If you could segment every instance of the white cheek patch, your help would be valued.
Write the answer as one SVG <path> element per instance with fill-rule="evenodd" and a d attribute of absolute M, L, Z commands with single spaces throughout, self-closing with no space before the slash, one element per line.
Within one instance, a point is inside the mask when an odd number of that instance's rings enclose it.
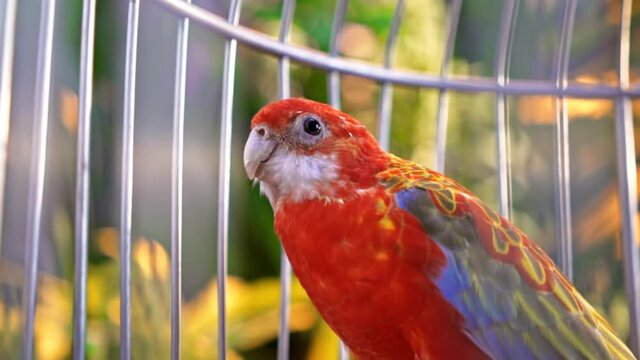
<path fill-rule="evenodd" d="M 338 179 L 338 166 L 335 156 L 321 154 L 311 155 L 300 155 L 287 151 L 276 151 L 264 165 L 264 175 L 261 180 L 261 189 L 269 199 L 273 207 L 279 198 L 284 197 L 291 201 L 298 202 L 306 199 L 332 196 Z"/>

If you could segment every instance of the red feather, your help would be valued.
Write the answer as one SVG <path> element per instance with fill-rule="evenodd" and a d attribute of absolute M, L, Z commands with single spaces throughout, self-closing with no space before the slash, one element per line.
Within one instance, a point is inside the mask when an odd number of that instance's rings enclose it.
<path fill-rule="evenodd" d="M 444 265 L 445 259 L 440 249 L 425 233 L 416 218 L 395 206 L 390 195 L 382 190 L 375 190 L 340 204 L 313 200 L 297 203 L 285 203 L 276 211 L 275 227 L 299 279 L 323 317 L 359 359 L 414 359 L 417 354 L 420 358 L 481 359 L 486 357 L 462 331 L 464 318 L 441 296 L 439 291 L 429 279 L 437 275 Z"/>

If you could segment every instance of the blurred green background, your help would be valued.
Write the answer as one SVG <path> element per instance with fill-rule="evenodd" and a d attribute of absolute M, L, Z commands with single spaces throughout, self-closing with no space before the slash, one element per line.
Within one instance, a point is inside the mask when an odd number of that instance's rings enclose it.
<path fill-rule="evenodd" d="M 170 294 L 169 271 L 171 148 L 177 18 L 152 0 L 141 0 L 134 159 L 132 355 L 134 359 L 168 359 L 170 355 Z M 277 96 L 277 59 L 240 45 L 234 103 L 228 305 L 230 346 L 233 359 L 275 359 L 279 286 L 279 244 L 273 231 L 271 207 L 244 175 L 242 151 L 252 114 Z M 216 357 L 216 266 L 218 153 L 224 38 L 193 21 L 189 41 L 186 94 L 183 275 L 183 359 L 211 359 Z M 54 38 L 53 78 L 36 327 L 36 354 L 39 359 L 71 359 L 75 175 L 81 0 L 58 1 Z M 90 359 L 117 359 L 119 346 L 118 242 L 124 57 L 127 1 L 98 1 L 92 121 L 90 247 L 88 294 L 88 354 Z M 624 286 L 617 183 L 614 102 L 607 99 L 567 99 L 570 124 L 571 186 L 576 286 L 610 321 L 622 337 L 628 337 L 629 323 Z M 39 1 L 19 0 L 4 224 L 0 257 L 0 358 L 15 358 L 20 348 L 26 203 L 31 145 Z M 523 95 L 507 97 L 512 158 L 513 221 L 556 259 L 556 216 L 554 210 L 554 158 L 555 98 Z M 497 208 L 495 102 L 494 94 L 450 92 L 446 172 Z M 617 85 L 617 72 L 621 0 L 579 0 L 577 7 L 569 70 L 570 81 Z M 510 74 L 512 78 L 552 81 L 564 1 L 521 0 L 517 15 Z M 394 67 L 439 75 L 444 50 L 449 2 L 444 0 L 407 0 L 394 57 Z M 391 152 L 433 168 L 435 162 L 435 130 L 438 90 L 395 86 L 393 100 Z M 492 76 L 503 1 L 463 1 L 451 73 L 458 77 Z M 350 0 L 339 42 L 340 55 L 380 64 L 395 4 L 393 0 Z M 336 359 L 338 342 L 321 320 L 297 283 L 293 285 L 291 359 Z M 335 1 L 298 0 L 291 40 L 296 45 L 328 51 Z M 366 79 L 342 75 L 342 106 L 376 133 L 380 84 Z M 244 0 L 240 24 L 277 37 L 282 3 L 274 0 Z M 327 73 L 302 65 L 292 64 L 292 95 L 327 102 Z M 631 44 L 631 81 L 640 74 L 640 1 L 634 1 Z M 226 18 L 228 1 L 200 0 L 193 3 Z M 633 104 L 635 115 L 640 111 L 640 101 Z"/>

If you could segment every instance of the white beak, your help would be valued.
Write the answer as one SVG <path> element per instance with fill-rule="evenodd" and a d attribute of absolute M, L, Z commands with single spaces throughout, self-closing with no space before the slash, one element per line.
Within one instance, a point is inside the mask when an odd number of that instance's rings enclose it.
<path fill-rule="evenodd" d="M 246 173 L 250 180 L 252 180 L 259 176 L 260 166 L 269 159 L 272 153 L 274 152 L 278 145 L 277 141 L 269 136 L 265 128 L 254 128 L 251 132 L 244 148 L 244 164 Z"/>

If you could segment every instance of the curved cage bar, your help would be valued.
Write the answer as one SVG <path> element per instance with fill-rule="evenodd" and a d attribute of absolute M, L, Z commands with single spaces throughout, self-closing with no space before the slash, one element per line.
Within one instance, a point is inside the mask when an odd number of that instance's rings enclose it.
<path fill-rule="evenodd" d="M 75 206 L 76 218 L 75 236 L 76 240 L 75 260 L 74 329 L 74 360 L 84 360 L 86 351 L 86 321 L 87 285 L 89 237 L 89 198 L 91 127 L 91 111 L 93 88 L 93 78 L 95 18 L 95 0 L 85 0 L 83 5 L 80 76 L 79 93 L 83 95 L 79 100 L 78 142 L 77 147 L 76 172 L 76 202 Z"/>
<path fill-rule="evenodd" d="M 120 228 L 120 340 L 120 359 L 125 360 L 131 359 L 131 260 L 132 234 L 133 190 L 134 130 L 135 113 L 136 80 L 140 0 L 130 0 L 128 4 L 127 19 L 127 30 L 123 110 L 122 161 Z"/>
<path fill-rule="evenodd" d="M 189 33 L 189 19 L 185 17 L 179 21 L 176 48 L 175 89 L 174 102 L 172 160 L 171 215 L 172 228 L 171 241 L 171 351 L 172 360 L 180 360 L 181 346 L 181 333 L 182 323 L 181 319 L 182 299 L 182 258 L 183 220 L 184 134 L 186 88 L 187 57 Z"/>
<path fill-rule="evenodd" d="M 280 296 L 278 342 L 278 360 L 285 360 L 289 358 L 289 334 L 290 308 L 291 286 L 291 278 L 292 272 L 290 263 L 283 249 L 281 249 L 280 287 L 281 286 Z M 280 28 L 278 40 L 284 44 L 290 41 L 290 36 L 295 6 L 295 0 L 285 0 L 283 3 Z M 278 59 L 278 97 L 281 99 L 289 98 L 291 92 L 290 77 L 290 63 L 288 57 L 282 57 Z"/>
<path fill-rule="evenodd" d="M 231 157 L 232 119 L 236 61 L 238 44 L 236 39 L 231 38 L 226 40 L 225 49 L 221 119 L 220 144 L 220 162 L 218 196 L 219 194 L 218 209 L 217 270 L 218 288 L 218 358 L 227 359 L 227 323 L 226 292 L 228 273 L 228 261 L 229 219 L 230 175 Z M 233 0 L 230 5 L 227 21 L 230 26 L 236 26 L 239 22 L 242 4 L 242 0 Z"/>
<path fill-rule="evenodd" d="M 512 202 L 511 179 L 511 169 L 510 165 L 511 159 L 509 141 L 509 125 L 506 95 L 500 92 L 496 94 L 496 123 L 497 149 L 496 153 L 498 166 L 498 180 L 497 184 L 498 188 L 498 197 L 499 211 L 506 219 L 511 219 L 511 206 Z M 507 0 L 504 5 L 501 20 L 501 26 L 497 43 L 496 56 L 494 67 L 494 72 L 497 85 L 502 88 L 508 83 L 508 74 L 514 29 L 516 25 L 517 14 L 519 2 L 518 0 Z"/>
<path fill-rule="evenodd" d="M 485 77 L 463 78 L 452 76 L 446 79 L 436 75 L 395 69 L 386 69 L 380 66 L 358 60 L 339 57 L 332 57 L 322 52 L 290 44 L 283 44 L 269 36 L 248 28 L 229 25 L 225 20 L 213 13 L 194 5 L 184 3 L 178 0 L 155 0 L 179 16 L 187 16 L 199 23 L 208 27 L 226 37 L 233 38 L 244 44 L 266 53 L 278 56 L 286 56 L 294 61 L 309 65 L 323 70 L 334 71 L 382 82 L 389 82 L 394 84 L 429 88 L 452 90 L 464 92 L 479 92 L 502 93 L 512 95 L 550 95 L 583 98 L 615 98 L 621 96 L 635 98 L 640 96 L 640 85 L 636 85 L 625 88 L 603 84 L 592 84 L 573 82 L 569 82 L 564 89 L 558 89 L 554 82 L 533 80 L 510 79 L 508 83 L 503 86 L 496 84 L 494 79 Z"/>
<path fill-rule="evenodd" d="M 631 324 L 630 339 L 631 349 L 637 357 L 640 352 L 640 257 L 638 241 L 638 222 L 637 164 L 633 118 L 630 98 L 626 96 L 619 96 L 616 102 L 616 130 L 619 189 L 621 199 L 620 203 L 623 223 L 622 228 L 625 267 L 624 271 L 625 279 L 625 287 L 629 303 L 629 314 Z M 619 73 L 619 81 L 622 89 L 630 87 L 630 31 L 632 12 L 632 0 L 623 0 L 621 9 Z"/>
<path fill-rule="evenodd" d="M 55 0 L 42 1 L 38 46 L 38 61 L 37 65 L 35 107 L 31 160 L 31 174 L 30 178 L 25 259 L 25 263 L 28 267 L 26 283 L 23 296 L 26 302 L 25 318 L 23 342 L 24 348 L 24 357 L 29 360 L 33 358 L 35 313 L 37 293 L 37 273 L 41 232 L 46 163 L 47 163 L 47 132 L 49 124 L 49 112 L 52 71 L 51 70 L 53 46 L 53 35 L 55 15 Z"/>
<path fill-rule="evenodd" d="M 436 151 L 435 170 L 441 172 L 445 172 L 445 161 L 446 141 L 448 121 L 448 115 L 449 97 L 446 89 L 440 89 L 438 95 L 438 101 L 436 127 Z M 461 8 L 462 4 L 462 0 L 455 0 L 451 3 L 448 15 L 447 30 L 447 38 L 445 50 L 440 72 L 440 77 L 444 79 L 448 77 L 452 60 Z"/>

